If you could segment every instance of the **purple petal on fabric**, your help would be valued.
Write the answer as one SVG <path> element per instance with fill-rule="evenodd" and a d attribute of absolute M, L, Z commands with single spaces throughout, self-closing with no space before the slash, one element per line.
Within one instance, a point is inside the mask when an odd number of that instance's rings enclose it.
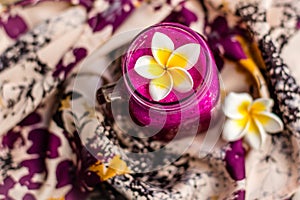
<path fill-rule="evenodd" d="M 2 26 L 6 32 L 8 36 L 12 38 L 12 39 L 16 39 L 22 34 L 26 32 L 28 28 L 26 23 L 25 22 L 20 16 L 16 15 L 14 16 L 9 16 L 7 20 L 8 21 L 4 21 L 4 20 L 0 18 L 0 27 Z"/>
<path fill-rule="evenodd" d="M 39 123 L 42 120 L 40 115 L 38 113 L 34 112 L 30 114 L 19 123 L 20 126 L 28 126 Z"/>
<path fill-rule="evenodd" d="M 183 7 L 181 11 L 181 15 L 185 18 L 185 21 L 188 26 L 190 26 L 192 22 L 196 22 L 198 20 L 197 15 L 190 10 L 185 7 Z"/>
<path fill-rule="evenodd" d="M 229 58 L 234 60 L 238 60 L 247 58 L 245 53 L 241 45 L 238 41 L 234 40 L 234 37 L 239 36 L 246 38 L 251 42 L 252 40 L 250 39 L 247 31 L 238 26 L 233 27 L 229 27 L 226 18 L 222 16 L 217 16 L 212 23 L 208 22 L 205 23 L 205 32 L 209 46 L 212 51 L 217 63 L 219 70 L 223 68 L 223 63 L 222 58 L 225 56 Z"/>
<path fill-rule="evenodd" d="M 134 9 L 134 5 L 133 5 L 131 0 L 120 0 L 116 1 L 109 1 L 110 5 L 108 9 L 101 13 L 99 13 L 89 19 L 88 18 L 88 23 L 94 33 L 101 30 L 108 25 L 112 25 L 114 31 L 122 24 L 132 12 Z"/>
<path fill-rule="evenodd" d="M 22 147 L 25 143 L 24 139 L 21 134 L 20 132 L 15 132 L 11 130 L 12 131 L 8 131 L 6 135 L 4 135 L 2 141 L 2 145 L 9 148 L 9 149 L 13 149 L 16 142 L 19 140 Z"/>
<path fill-rule="evenodd" d="M 72 52 L 75 57 L 75 61 L 71 63 L 70 63 L 66 66 L 63 65 L 63 59 L 60 60 L 56 67 L 56 69 L 53 73 L 54 78 L 55 77 L 59 76 L 59 74 L 64 73 L 65 78 L 68 74 L 76 65 L 78 63 L 84 58 L 86 57 L 88 53 L 86 49 L 84 48 L 74 48 Z"/>
<path fill-rule="evenodd" d="M 59 163 L 56 169 L 56 173 L 57 181 L 56 188 L 60 188 L 69 184 L 71 184 L 74 182 L 75 178 L 75 171 L 73 162 L 69 160 L 66 160 Z"/>
<path fill-rule="evenodd" d="M 242 145 L 242 140 L 237 140 L 239 141 L 232 142 L 229 144 L 229 148 L 226 152 L 225 159 L 224 158 L 225 162 L 226 168 L 232 178 L 237 181 L 237 180 L 241 180 L 245 178 L 245 151 Z"/>
<path fill-rule="evenodd" d="M 26 194 L 23 198 L 23 200 L 36 200 L 36 198 L 31 194 Z"/>
<path fill-rule="evenodd" d="M 9 177 L 6 177 L 3 181 L 3 183 L 0 183 L 0 194 L 5 196 L 6 198 L 8 195 L 8 193 L 11 188 L 13 188 L 16 183 L 12 178 L 8 176 Z"/>
<path fill-rule="evenodd" d="M 233 60 L 236 61 L 243 59 L 246 59 L 247 57 L 241 45 L 238 41 L 234 40 L 233 37 L 227 37 L 221 40 L 220 39 L 220 44 L 221 44 L 225 52 L 224 51 L 224 55 Z"/>
<path fill-rule="evenodd" d="M 61 144 L 60 138 L 51 133 L 46 129 L 40 128 L 36 129 L 33 129 L 29 134 L 28 139 L 32 141 L 32 145 L 27 151 L 27 153 L 32 154 L 38 154 L 43 157 L 46 156 L 49 158 L 54 158 L 58 157 L 58 148 Z"/>
<path fill-rule="evenodd" d="M 230 30 L 230 29 L 227 22 L 226 18 L 222 16 L 218 16 L 218 17 L 214 19 L 213 23 L 210 25 L 212 30 L 216 31 L 221 37 L 223 34 L 223 36 L 228 34 Z"/>
<path fill-rule="evenodd" d="M 220 53 L 217 52 L 219 51 L 215 51 L 211 50 L 213 51 L 213 55 L 215 60 L 215 62 L 219 71 L 221 71 L 222 70 L 224 65 L 224 61 L 223 57 L 221 57 Z"/>
<path fill-rule="evenodd" d="M 238 190 L 240 191 L 236 191 L 234 194 L 234 198 L 235 196 L 234 200 L 245 200 L 245 190 Z"/>
<path fill-rule="evenodd" d="M 171 12 L 171 14 L 164 19 L 163 22 L 176 22 L 190 27 L 191 23 L 196 22 L 198 18 L 197 19 L 197 15 L 188 9 L 184 6 L 184 3 L 181 4 L 182 8 L 179 11 L 175 10 Z"/>

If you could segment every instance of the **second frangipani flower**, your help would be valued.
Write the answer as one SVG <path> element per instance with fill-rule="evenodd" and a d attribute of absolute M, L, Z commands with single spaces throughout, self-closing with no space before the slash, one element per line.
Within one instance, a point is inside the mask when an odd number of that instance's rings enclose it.
<path fill-rule="evenodd" d="M 152 38 L 151 49 L 153 56 L 147 55 L 141 57 L 137 60 L 135 64 L 134 69 L 139 75 L 143 77 L 151 80 L 149 86 L 149 92 L 153 100 L 158 101 L 163 99 L 171 92 L 173 88 L 177 91 L 183 93 L 190 91 L 193 87 L 194 82 L 191 76 L 188 71 L 190 69 L 197 63 L 200 53 L 200 45 L 198 44 L 191 43 L 183 45 L 175 49 L 173 41 L 166 35 L 157 31 Z"/>
<path fill-rule="evenodd" d="M 226 98 L 224 104 L 224 112 L 227 118 L 228 118 L 225 124 L 223 132 L 223 138 L 228 141 L 235 141 L 240 139 L 243 137 L 250 146 L 255 149 L 259 149 L 264 142 L 266 138 L 266 132 L 271 133 L 275 133 L 279 132 L 283 130 L 283 124 L 280 118 L 271 112 L 271 108 L 273 107 L 273 100 L 266 98 L 260 98 L 253 101 L 252 97 L 246 93 L 236 94 L 238 93 L 230 93 Z"/>

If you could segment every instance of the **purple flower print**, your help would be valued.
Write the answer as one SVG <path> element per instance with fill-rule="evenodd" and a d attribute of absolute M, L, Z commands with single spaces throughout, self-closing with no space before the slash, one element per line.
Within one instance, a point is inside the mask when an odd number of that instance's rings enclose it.
<path fill-rule="evenodd" d="M 53 76 L 56 77 L 63 72 L 66 78 L 67 75 L 77 64 L 78 63 L 87 56 L 88 53 L 86 49 L 84 48 L 76 48 L 72 50 L 72 52 L 75 58 L 75 61 L 70 63 L 66 66 L 63 65 L 63 57 L 58 64 L 57 63 L 56 69 L 53 73 Z"/>
<path fill-rule="evenodd" d="M 17 145 L 17 143 L 21 146 L 23 146 L 25 144 L 25 140 L 22 135 L 20 131 L 14 131 L 13 129 L 9 131 L 8 131 L 6 135 L 4 135 L 2 140 L 2 144 L 4 147 L 8 147 L 9 149 L 13 149 L 16 143 Z M 19 123 L 20 128 L 27 126 L 30 126 L 38 123 L 41 122 L 41 116 L 37 113 L 34 112 L 30 114 Z M 19 141 L 20 143 L 17 142 Z"/>
<path fill-rule="evenodd" d="M 5 196 L 6 198 L 4 199 L 12 199 L 8 197 L 8 194 L 9 190 L 13 188 L 16 183 L 11 177 L 7 177 L 2 181 L 4 182 L 0 183 L 0 194 Z"/>
<path fill-rule="evenodd" d="M 18 142 L 16 141 L 20 141 L 19 145 L 20 144 L 22 147 L 25 143 L 25 141 L 23 137 L 19 131 L 16 132 L 12 130 L 11 130 L 9 131 L 8 131 L 6 135 L 4 135 L 2 140 L 2 144 L 4 147 L 8 147 L 9 149 L 13 149 L 15 144 Z"/>
<path fill-rule="evenodd" d="M 74 177 L 75 171 L 75 170 L 73 162 L 69 160 L 65 160 L 58 164 L 57 168 L 56 169 L 56 173 L 57 181 L 56 188 L 60 188 L 69 184 L 70 184 L 74 183 L 75 175 Z"/>
<path fill-rule="evenodd" d="M 76 169 L 76 177 L 78 184 L 83 186 L 92 187 L 100 183 L 100 179 L 98 175 L 88 170 L 90 166 L 91 166 L 98 161 L 94 156 L 92 156 L 90 152 L 83 146 L 82 145 L 81 140 L 77 132 L 73 133 L 74 138 L 68 141 L 72 142 L 71 143 L 70 146 L 77 148 L 72 150 L 76 152 L 77 158 L 81 158 L 77 162 L 80 162 L 81 167 Z M 79 166 L 79 164 L 78 163 L 75 165 Z"/>
<path fill-rule="evenodd" d="M 28 139 L 32 141 L 32 145 L 31 146 L 27 151 L 28 154 L 35 154 L 39 157 L 33 159 L 27 160 L 22 161 L 20 164 L 22 167 L 26 167 L 28 169 L 29 173 L 21 178 L 19 182 L 23 185 L 27 186 L 30 189 L 39 189 L 43 183 L 44 182 L 34 182 L 32 179 L 35 174 L 40 173 L 45 173 L 45 178 L 47 175 L 47 170 L 45 162 L 45 158 L 55 158 L 59 156 L 58 152 L 58 148 L 61 144 L 61 142 L 59 138 L 55 135 L 51 133 L 46 129 L 40 128 L 36 129 L 34 129 L 29 132 Z"/>
<path fill-rule="evenodd" d="M 88 194 L 89 188 L 91 188 L 95 186 L 100 183 L 100 179 L 96 173 L 90 172 L 88 170 L 90 163 L 92 162 L 91 159 L 94 161 L 94 157 L 91 156 L 85 149 L 81 149 L 80 154 L 81 159 L 77 162 L 81 162 L 75 165 L 71 160 L 65 160 L 58 164 L 56 171 L 57 183 L 56 188 L 64 187 L 65 186 L 71 184 L 72 188 L 65 197 L 66 200 L 81 199 L 85 199 L 86 195 Z M 75 167 L 77 166 L 82 166 L 80 167 Z"/>
<path fill-rule="evenodd" d="M 32 154 L 37 154 L 41 156 L 42 157 L 54 158 L 58 157 L 58 148 L 61 144 L 60 138 L 50 132 L 46 129 L 40 128 L 38 129 L 33 129 L 29 134 L 28 139 L 32 141 L 32 145 L 27 151 L 27 153 Z"/>
<path fill-rule="evenodd" d="M 35 159 L 26 160 L 22 162 L 21 161 L 21 166 L 27 168 L 29 172 L 28 174 L 24 176 L 19 180 L 20 184 L 24 185 L 28 187 L 28 189 L 39 189 L 43 183 L 44 182 L 33 182 L 33 180 L 32 179 L 35 174 L 45 172 L 45 177 L 46 177 L 48 172 L 47 171 L 46 167 L 45 160 L 41 158 L 37 158 Z"/>
<path fill-rule="evenodd" d="M 16 39 L 22 34 L 26 32 L 28 28 L 25 22 L 20 16 L 16 15 L 12 16 L 11 14 L 6 21 L 2 18 L 0 18 L 0 27 L 2 26 L 6 32 L 8 36 L 12 38 L 12 39 Z"/>
<path fill-rule="evenodd" d="M 19 123 L 20 126 L 29 126 L 35 124 L 36 124 L 42 121 L 42 119 L 40 115 L 38 113 L 34 112 L 30 114 Z"/>

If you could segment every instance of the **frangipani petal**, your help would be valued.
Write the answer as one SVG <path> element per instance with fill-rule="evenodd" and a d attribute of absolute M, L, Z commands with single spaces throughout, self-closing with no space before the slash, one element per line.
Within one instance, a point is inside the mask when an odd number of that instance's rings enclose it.
<path fill-rule="evenodd" d="M 264 98 L 261 98 L 254 100 L 252 104 L 251 109 L 252 112 L 257 113 L 265 111 L 270 111 L 274 104 L 274 101 L 272 99 Z"/>
<path fill-rule="evenodd" d="M 162 33 L 158 32 L 156 32 L 153 37 L 152 40 L 151 46 L 152 54 L 157 62 L 158 63 L 163 66 L 166 66 L 168 60 L 170 56 L 174 49 L 174 44 L 172 40 L 166 35 Z"/>
<path fill-rule="evenodd" d="M 148 79 L 152 79 L 161 77 L 164 73 L 165 71 L 155 60 L 152 56 L 141 56 L 136 62 L 134 68 L 135 71 L 141 76 Z"/>
<path fill-rule="evenodd" d="M 251 147 L 255 149 L 259 149 L 261 145 L 261 143 L 260 136 L 255 134 L 246 134 L 244 138 L 245 138 L 245 140 Z"/>
<path fill-rule="evenodd" d="M 250 120 L 250 125 L 248 129 L 248 133 L 245 135 L 245 139 L 250 146 L 255 149 L 260 149 L 263 143 L 265 142 L 266 138 L 266 133 L 264 129 L 260 123 L 256 120 Z"/>
<path fill-rule="evenodd" d="M 267 134 L 264 128 L 260 122 L 256 119 L 254 119 L 255 122 L 257 127 L 258 127 L 260 134 L 260 138 L 261 142 L 260 147 L 265 143 L 267 136 Z"/>
<path fill-rule="evenodd" d="M 276 115 L 272 113 L 264 112 L 262 112 L 258 114 L 255 114 L 255 118 L 260 122 L 265 130 L 270 133 L 275 133 L 279 132 L 283 130 L 283 123 L 280 118 Z"/>
<path fill-rule="evenodd" d="M 183 93 L 190 91 L 193 87 L 193 79 L 189 73 L 189 72 L 184 69 L 185 68 L 176 67 L 172 67 L 174 68 L 170 68 L 168 71 L 171 76 L 173 80 L 173 88 L 177 91 Z"/>
<path fill-rule="evenodd" d="M 237 120 L 228 119 L 225 124 L 224 127 L 223 131 L 223 135 L 222 135 L 224 140 L 227 141 L 235 141 L 241 139 L 247 132 L 248 128 L 250 124 L 247 119 L 247 118 L 243 119 Z"/>
<path fill-rule="evenodd" d="M 159 101 L 165 98 L 171 91 L 173 86 L 173 82 L 172 78 L 167 71 L 164 75 L 156 79 L 151 80 L 149 86 L 149 91 L 151 96 L 154 101 Z"/>
<path fill-rule="evenodd" d="M 166 65 L 168 68 L 175 67 L 181 67 L 186 69 L 187 70 L 188 70 L 194 66 L 197 62 L 199 58 L 200 52 L 200 45 L 191 43 L 192 44 L 186 44 L 182 46 L 181 46 L 174 51 L 172 52 Z"/>
<path fill-rule="evenodd" d="M 226 98 L 224 102 L 224 106 L 223 109 L 224 113 L 228 118 L 235 119 L 241 119 L 245 117 L 248 113 L 249 111 L 249 107 L 252 102 L 252 98 L 249 94 L 245 93 L 243 93 L 239 94 L 231 92 Z"/>

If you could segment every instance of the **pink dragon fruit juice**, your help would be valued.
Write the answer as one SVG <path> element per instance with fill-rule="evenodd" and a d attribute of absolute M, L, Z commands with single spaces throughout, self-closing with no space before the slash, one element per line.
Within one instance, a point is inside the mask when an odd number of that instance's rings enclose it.
<path fill-rule="evenodd" d="M 129 108 L 130 114 L 133 120 L 141 126 L 158 127 L 162 129 L 152 137 L 155 139 L 162 140 L 170 140 L 175 136 L 179 126 L 185 127 L 188 136 L 188 131 L 192 122 L 198 124 L 198 133 L 208 128 L 211 119 L 211 115 L 219 99 L 220 90 L 218 73 L 214 59 L 204 39 L 197 33 L 188 27 L 174 23 L 163 23 L 149 27 L 139 34 L 132 42 L 123 58 L 122 69 L 125 85 L 130 95 Z M 150 89 L 151 78 L 141 76 L 134 68 L 140 57 L 147 56 L 150 58 L 154 57 L 152 49 L 153 38 L 156 32 L 173 42 L 173 52 L 177 49 L 187 44 L 197 44 L 200 48 L 199 54 L 194 62 L 193 66 L 189 68 L 185 68 L 193 84 L 189 85 L 190 91 L 177 91 L 175 87 L 164 97 L 158 100 L 151 96 Z M 166 66 L 162 65 L 162 70 L 167 70 L 175 85 L 178 78 L 177 76 L 171 76 L 174 73 Z M 190 51 L 191 57 L 194 56 L 194 51 Z M 167 55 L 170 59 L 171 52 Z M 166 54 L 161 54 L 162 58 Z M 151 92 L 155 94 L 155 89 Z"/>

